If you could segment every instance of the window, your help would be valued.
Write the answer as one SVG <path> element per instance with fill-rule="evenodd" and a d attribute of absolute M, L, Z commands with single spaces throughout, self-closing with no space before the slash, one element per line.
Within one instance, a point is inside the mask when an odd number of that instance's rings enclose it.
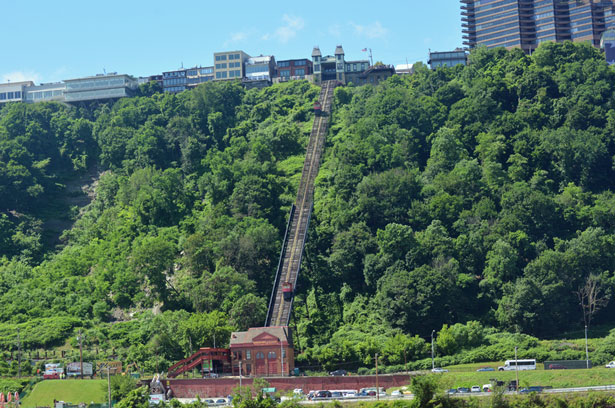
<path fill-rule="evenodd" d="M 204 68 L 202 69 L 201 70 L 201 74 L 209 74 L 213 73 L 213 69 L 211 68 Z"/>
<path fill-rule="evenodd" d="M 268 359 L 276 359 L 277 357 L 276 352 L 270 351 L 268 354 Z"/>
<path fill-rule="evenodd" d="M 286 69 L 287 70 L 280 70 L 280 77 L 290 77 L 290 70 Z"/>
<path fill-rule="evenodd" d="M 282 358 L 286 358 L 286 349 L 283 348 L 282 351 Z"/>
<path fill-rule="evenodd" d="M 21 98 L 21 91 L 16 91 L 15 94 L 15 98 Z"/>
<path fill-rule="evenodd" d="M 264 353 L 262 352 L 257 352 L 256 354 L 256 358 L 257 360 L 262 359 L 264 359 Z"/>
<path fill-rule="evenodd" d="M 281 61 L 278 63 L 278 67 L 286 67 L 290 66 L 290 62 L 288 61 Z"/>
<path fill-rule="evenodd" d="M 0 93 L 0 100 L 6 100 L 6 93 Z"/>
<path fill-rule="evenodd" d="M 247 360 L 251 360 L 251 350 L 246 350 L 246 358 Z"/>
<path fill-rule="evenodd" d="M 298 76 L 304 76 L 305 74 L 305 69 L 303 68 L 299 68 L 295 69 L 295 75 Z"/>
<path fill-rule="evenodd" d="M 239 60 L 240 58 L 240 54 L 235 54 L 235 59 Z"/>
<path fill-rule="evenodd" d="M 217 55 L 216 57 L 216 61 L 225 61 L 227 60 L 227 56 L 225 55 Z"/>
<path fill-rule="evenodd" d="M 216 72 L 216 77 L 217 79 L 221 78 L 221 72 Z"/>
<path fill-rule="evenodd" d="M 7 95 L 7 99 L 14 99 L 14 92 L 8 92 Z"/>
<path fill-rule="evenodd" d="M 216 69 L 225 69 L 227 68 L 227 64 L 225 63 L 218 63 L 220 64 L 216 64 Z"/>
<path fill-rule="evenodd" d="M 228 57 L 229 60 L 234 60 L 234 54 L 230 54 Z"/>

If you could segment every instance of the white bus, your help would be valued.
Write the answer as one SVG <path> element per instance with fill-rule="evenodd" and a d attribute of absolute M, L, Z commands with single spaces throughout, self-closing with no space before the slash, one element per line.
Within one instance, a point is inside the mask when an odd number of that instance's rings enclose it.
<path fill-rule="evenodd" d="M 519 359 L 517 360 L 506 360 L 504 366 L 497 367 L 499 371 L 513 371 L 517 369 L 520 370 L 536 370 L 536 359 Z"/>

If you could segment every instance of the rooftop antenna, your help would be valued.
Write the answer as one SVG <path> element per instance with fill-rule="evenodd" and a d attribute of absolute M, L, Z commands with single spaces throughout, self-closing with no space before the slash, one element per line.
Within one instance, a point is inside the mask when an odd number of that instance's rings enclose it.
<path fill-rule="evenodd" d="M 369 55 L 370 61 L 370 65 L 373 66 L 373 63 L 372 50 L 373 49 L 369 48 Z"/>
<path fill-rule="evenodd" d="M 106 70 L 103 66 L 103 74 L 106 75 Z"/>

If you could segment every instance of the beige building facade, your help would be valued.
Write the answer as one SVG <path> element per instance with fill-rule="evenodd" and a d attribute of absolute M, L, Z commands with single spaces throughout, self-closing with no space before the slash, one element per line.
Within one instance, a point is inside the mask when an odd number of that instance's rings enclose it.
<path fill-rule="evenodd" d="M 245 63 L 251 56 L 240 50 L 236 51 L 230 51 L 214 53 L 214 81 L 224 80 L 241 79 L 245 77 Z"/>

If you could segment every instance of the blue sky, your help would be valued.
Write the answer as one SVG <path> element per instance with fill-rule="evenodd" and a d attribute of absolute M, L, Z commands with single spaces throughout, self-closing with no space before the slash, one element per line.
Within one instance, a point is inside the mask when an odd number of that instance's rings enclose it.
<path fill-rule="evenodd" d="M 85 0 L 3 0 L 0 30 L 0 82 L 26 80 L 44 83 L 108 72 L 145 76 L 184 67 L 213 65 L 212 52 L 241 49 L 251 55 L 274 55 L 277 60 L 310 57 L 313 45 L 319 45 L 323 55 L 333 54 L 336 44 L 343 44 L 347 60 L 367 58 L 362 48 L 371 48 L 374 60 L 393 65 L 427 60 L 428 50 L 445 51 L 462 45 L 459 0 L 320 1 L 278 1 L 208 0 L 176 1 L 106 0 L 97 2 Z"/>

